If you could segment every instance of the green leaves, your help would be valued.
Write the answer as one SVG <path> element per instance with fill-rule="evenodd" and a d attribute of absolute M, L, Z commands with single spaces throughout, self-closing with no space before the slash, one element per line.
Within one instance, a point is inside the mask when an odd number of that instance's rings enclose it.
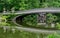
<path fill-rule="evenodd" d="M 60 23 L 56 23 L 56 28 L 60 29 Z"/>
<path fill-rule="evenodd" d="M 7 9 L 5 10 L 10 10 L 14 7 L 16 9 L 13 9 L 17 11 L 18 10 L 23 10 L 36 8 L 41 8 L 54 7 L 60 7 L 60 0 L 56 1 L 57 0 L 51 1 L 53 0 L 45 0 L 47 1 L 43 0 L 44 1 L 40 0 L 1 0 L 0 3 L 0 11 L 3 11 L 3 8 Z"/>
<path fill-rule="evenodd" d="M 37 14 L 32 14 L 30 15 L 29 15 L 23 18 L 23 23 L 25 23 L 29 25 L 33 26 L 37 25 Z"/>
<path fill-rule="evenodd" d="M 4 22 L 0 22 L 0 26 L 7 26 L 11 24 Z"/>
<path fill-rule="evenodd" d="M 52 33 L 54 34 L 50 34 L 46 37 L 49 38 L 60 38 L 60 35 L 56 33 Z"/>
<path fill-rule="evenodd" d="M 57 20 L 57 16 L 53 15 L 49 13 L 50 14 L 45 15 L 47 16 L 47 21 L 46 19 L 47 23 L 52 23 L 52 22 Z"/>

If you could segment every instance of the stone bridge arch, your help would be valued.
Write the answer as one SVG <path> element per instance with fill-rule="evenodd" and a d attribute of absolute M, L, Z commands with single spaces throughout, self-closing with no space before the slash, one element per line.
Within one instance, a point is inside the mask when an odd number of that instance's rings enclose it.
<path fill-rule="evenodd" d="M 22 11 L 19 11 L 15 14 L 25 14 L 26 15 L 35 13 L 39 14 L 38 18 L 36 19 L 38 19 L 38 23 L 41 22 L 42 23 L 46 22 L 46 13 L 59 13 L 60 11 L 60 9 L 58 8 L 41 8 L 39 9 L 34 9 Z M 19 15 L 17 16 L 13 19 L 15 21 L 17 17 L 21 16 Z"/>
<path fill-rule="evenodd" d="M 32 13 L 38 13 L 39 14 L 38 19 L 39 17 L 38 21 L 40 22 L 45 22 L 46 18 L 45 14 L 48 13 L 60 13 L 60 8 L 42 8 L 38 9 L 33 9 L 21 11 L 15 11 L 17 12 L 13 14 L 32 14 L 30 13 L 34 14 Z M 14 21 L 15 24 L 16 20 L 15 19 L 21 15 L 19 15 L 15 17 L 12 21 Z M 2 13 L 5 14 L 12 14 L 10 13 Z M 41 20 L 42 21 L 40 21 L 40 20 Z"/>

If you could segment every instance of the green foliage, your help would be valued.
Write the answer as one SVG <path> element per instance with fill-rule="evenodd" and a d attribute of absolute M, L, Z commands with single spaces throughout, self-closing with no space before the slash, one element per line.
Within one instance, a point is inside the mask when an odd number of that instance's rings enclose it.
<path fill-rule="evenodd" d="M 14 14 L 9 14 L 11 15 L 1 15 L 0 18 L 1 20 L 5 20 L 6 18 L 6 20 L 14 17 Z"/>
<path fill-rule="evenodd" d="M 60 29 L 60 23 L 56 23 L 56 28 L 59 29 Z"/>
<path fill-rule="evenodd" d="M 45 2 L 41 4 L 43 5 L 40 7 L 44 8 L 47 8 L 49 5 L 49 3 Z"/>
<path fill-rule="evenodd" d="M 4 22 L 0 22 L 0 26 L 9 26 L 11 24 Z"/>
<path fill-rule="evenodd" d="M 49 13 L 45 16 L 47 16 L 46 20 L 47 18 L 46 22 L 48 23 L 52 23 L 57 20 L 57 16 L 53 15 Z"/>
<path fill-rule="evenodd" d="M 0 15 L 0 26 L 10 26 L 12 24 L 8 23 L 7 24 L 8 20 L 12 21 L 10 20 L 15 16 L 17 16 L 15 14 L 11 14 L 9 15 Z"/>
<path fill-rule="evenodd" d="M 54 34 L 50 34 L 46 37 L 49 38 L 60 38 L 60 35 L 56 33 L 52 33 Z"/>
<path fill-rule="evenodd" d="M 10 9 L 14 7 L 15 10 L 23 10 L 35 8 L 41 8 L 44 7 L 42 8 L 49 7 L 60 7 L 60 0 L 56 1 L 57 0 L 51 1 L 53 0 L 42 0 L 44 1 L 40 0 L 0 0 L 0 11 L 3 11 L 3 7 L 4 8 L 7 10 L 12 10 Z"/>
<path fill-rule="evenodd" d="M 7 20 L 11 20 L 16 16 L 18 15 L 16 14 L 12 13 L 14 14 L 4 15 L 8 17 Z"/>
<path fill-rule="evenodd" d="M 37 14 L 32 14 L 30 15 L 29 15 L 23 18 L 23 23 L 27 23 L 26 24 L 34 26 L 37 25 Z"/>
<path fill-rule="evenodd" d="M 10 24 L 6 23 L 8 21 L 6 19 L 9 17 L 7 16 L 2 15 L 1 17 L 0 15 L 0 26 L 5 26 Z"/>
<path fill-rule="evenodd" d="M 40 4 L 39 0 L 0 0 L 0 9 L 2 12 L 4 7 L 6 10 L 12 10 L 10 9 L 14 7 L 15 10 L 23 10 L 32 8 L 36 8 L 40 7 L 39 3 Z"/>

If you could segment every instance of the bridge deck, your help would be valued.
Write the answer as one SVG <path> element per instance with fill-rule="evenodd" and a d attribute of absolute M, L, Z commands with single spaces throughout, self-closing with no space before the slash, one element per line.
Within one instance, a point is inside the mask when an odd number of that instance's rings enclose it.
<path fill-rule="evenodd" d="M 42 13 L 46 13 L 47 12 L 47 13 L 60 13 L 60 8 L 39 8 L 39 9 L 30 9 L 30 10 L 24 10 L 24 11 L 16 11 L 16 13 L 15 14 L 30 14 L 30 13 L 41 13 L 42 12 Z M 6 12 L 6 13 L 2 13 L 2 14 L 11 14 L 12 13 Z M 0 14 L 1 14 L 1 13 Z"/>

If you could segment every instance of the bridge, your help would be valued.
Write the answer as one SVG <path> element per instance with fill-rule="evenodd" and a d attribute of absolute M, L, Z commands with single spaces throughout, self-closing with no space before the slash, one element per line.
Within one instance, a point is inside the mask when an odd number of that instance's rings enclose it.
<path fill-rule="evenodd" d="M 41 13 L 45 13 L 43 14 L 48 13 L 60 13 L 60 8 L 41 8 L 37 9 L 33 9 L 21 11 L 15 11 L 17 12 L 13 14 L 34 14 L 34 13 L 38 14 L 42 15 L 41 14 L 45 17 L 46 16 Z M 19 15 L 17 16 L 13 19 L 14 23 L 15 23 L 16 18 L 22 15 Z M 12 14 L 10 13 L 2 13 L 5 14 Z M 44 21 L 44 18 L 41 20 Z M 17 23 L 17 25 L 18 25 L 18 24 Z"/>
<path fill-rule="evenodd" d="M 60 13 L 60 8 L 41 8 L 39 9 L 33 9 L 21 11 L 17 11 L 14 13 L 7 12 L 5 13 L 0 13 L 1 14 L 25 14 L 38 13 Z M 22 29 L 26 31 L 30 31 L 28 32 L 32 31 L 30 32 L 42 33 L 49 33 L 60 32 L 60 31 L 54 30 L 49 30 L 51 31 L 47 30 L 37 29 L 30 28 L 20 27 L 17 29 Z M 16 25 L 20 25 L 18 24 L 17 24 L 15 19 L 21 15 L 19 15 L 17 16 L 13 19 L 12 20 Z"/>

